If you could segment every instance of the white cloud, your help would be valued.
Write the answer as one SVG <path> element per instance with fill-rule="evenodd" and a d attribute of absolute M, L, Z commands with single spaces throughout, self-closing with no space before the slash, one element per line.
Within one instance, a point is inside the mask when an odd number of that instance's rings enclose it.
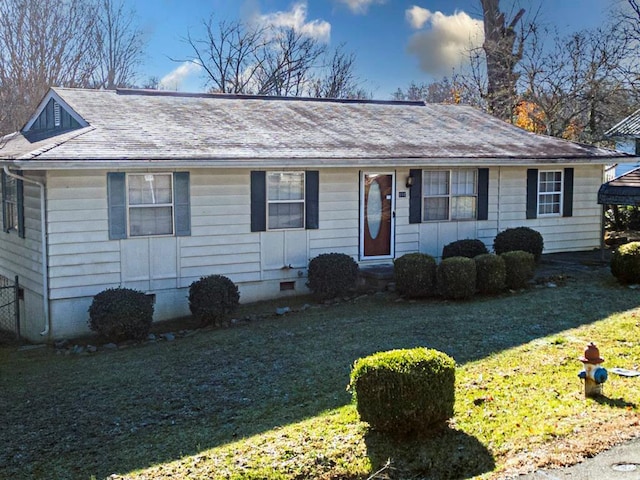
<path fill-rule="evenodd" d="M 471 18 L 466 12 L 457 11 L 452 15 L 448 16 L 439 11 L 433 12 L 415 6 L 405 12 L 407 20 L 415 28 L 420 28 L 426 25 L 427 28 L 416 33 L 410 38 L 407 50 L 418 58 L 420 67 L 424 72 L 435 75 L 450 75 L 452 70 L 468 63 L 468 52 L 472 49 L 480 47 L 484 39 L 483 21 Z"/>
<path fill-rule="evenodd" d="M 269 25 L 278 28 L 290 28 L 316 40 L 323 42 L 329 42 L 331 31 L 331 24 L 323 20 L 317 20 L 307 21 L 307 2 L 300 2 L 293 5 L 290 11 L 282 11 L 266 14 L 256 14 L 254 20 L 263 25 Z"/>
<path fill-rule="evenodd" d="M 343 4 L 347 6 L 353 13 L 358 14 L 362 14 L 366 13 L 369 7 L 374 4 L 384 4 L 388 0 L 337 0 L 338 2 Z"/>
<path fill-rule="evenodd" d="M 427 9 L 415 5 L 405 11 L 405 15 L 407 20 L 414 29 L 418 29 L 422 28 L 432 15 L 431 11 Z"/>
<path fill-rule="evenodd" d="M 191 62 L 184 62 L 175 69 L 163 77 L 162 78 L 159 83 L 159 88 L 166 90 L 179 90 L 182 84 L 190 78 L 200 73 L 202 69 L 201 65 Z"/>

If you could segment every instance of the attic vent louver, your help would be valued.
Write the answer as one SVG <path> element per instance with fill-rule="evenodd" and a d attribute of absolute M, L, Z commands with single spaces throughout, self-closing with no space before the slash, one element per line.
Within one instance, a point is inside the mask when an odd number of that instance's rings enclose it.
<path fill-rule="evenodd" d="M 61 124 L 61 115 L 60 106 L 58 102 L 54 101 L 53 103 L 54 119 L 54 126 L 58 128 Z"/>

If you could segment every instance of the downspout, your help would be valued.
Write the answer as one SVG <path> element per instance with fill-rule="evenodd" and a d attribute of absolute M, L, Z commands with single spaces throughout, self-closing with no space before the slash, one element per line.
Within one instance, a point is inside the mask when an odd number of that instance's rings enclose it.
<path fill-rule="evenodd" d="M 43 296 L 43 307 L 45 322 L 44 330 L 40 334 L 42 337 L 48 335 L 50 331 L 49 291 L 48 278 L 47 234 L 46 211 L 45 184 L 35 180 L 27 178 L 12 172 L 11 172 L 5 164 L 4 169 L 5 174 L 19 180 L 36 185 L 40 188 L 41 233 L 42 255 L 42 274 Z"/>

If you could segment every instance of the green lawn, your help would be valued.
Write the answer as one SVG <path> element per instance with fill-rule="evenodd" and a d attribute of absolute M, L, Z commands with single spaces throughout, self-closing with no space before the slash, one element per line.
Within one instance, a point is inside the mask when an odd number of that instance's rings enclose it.
<path fill-rule="evenodd" d="M 53 348 L 19 351 L 14 347 L 0 347 L 0 478 L 24 479 L 293 478 L 363 478 L 382 468 L 377 478 L 459 478 L 499 476 L 501 472 L 576 461 L 581 454 L 590 454 L 634 433 L 639 425 L 640 378 L 623 378 L 612 374 L 604 387 L 606 397 L 598 401 L 584 399 L 578 359 L 589 341 L 597 342 L 607 367 L 640 368 L 640 291 L 619 286 L 604 269 L 573 277 L 556 288 L 541 287 L 491 298 L 478 297 L 471 302 L 397 301 L 392 295 L 377 295 L 238 324 L 223 330 L 204 330 L 187 338 L 83 356 L 57 354 Z M 359 420 L 346 388 L 353 360 L 377 351 L 418 346 L 437 348 L 457 360 L 456 414 L 449 427 L 429 437 L 394 442 L 368 430 Z M 242 317 L 258 309 L 272 311 L 274 304 L 243 307 Z"/>

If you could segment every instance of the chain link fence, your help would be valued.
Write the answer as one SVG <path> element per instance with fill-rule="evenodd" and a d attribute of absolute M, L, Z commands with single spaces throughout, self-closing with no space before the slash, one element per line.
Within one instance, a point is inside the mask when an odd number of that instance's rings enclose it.
<path fill-rule="evenodd" d="M 20 341 L 20 326 L 19 303 L 19 283 L 17 275 L 13 281 L 6 277 L 0 275 L 0 331 L 5 335 L 10 336 L 14 336 L 16 340 Z"/>

